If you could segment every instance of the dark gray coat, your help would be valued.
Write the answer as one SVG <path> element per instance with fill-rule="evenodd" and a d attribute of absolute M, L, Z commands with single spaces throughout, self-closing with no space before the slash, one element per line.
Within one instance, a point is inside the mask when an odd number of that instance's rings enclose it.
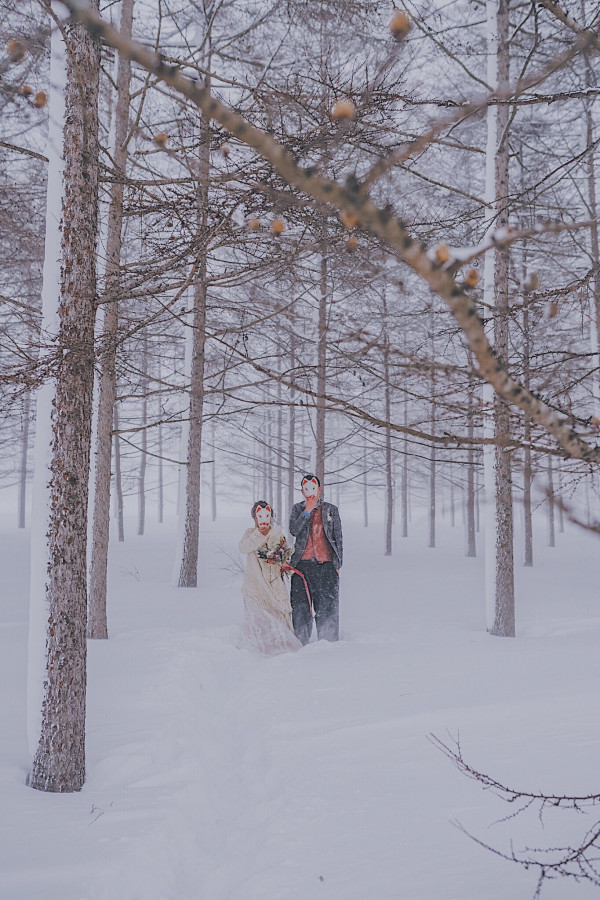
<path fill-rule="evenodd" d="M 343 561 L 343 542 L 341 521 L 338 508 L 334 505 L 321 500 L 323 526 L 325 534 L 332 548 L 333 554 L 332 561 L 336 569 L 340 569 Z M 305 502 L 301 501 L 293 506 L 290 515 L 289 530 L 295 539 L 295 547 L 291 562 L 291 566 L 296 566 L 305 550 L 309 535 L 309 517 L 304 515 L 305 507 Z"/>

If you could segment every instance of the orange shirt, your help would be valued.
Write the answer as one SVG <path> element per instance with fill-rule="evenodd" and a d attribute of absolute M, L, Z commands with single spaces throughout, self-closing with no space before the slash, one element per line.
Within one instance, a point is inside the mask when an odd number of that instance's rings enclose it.
<path fill-rule="evenodd" d="M 322 517 L 322 506 L 317 506 L 312 512 L 310 517 L 309 534 L 305 550 L 302 556 L 302 560 L 310 560 L 314 558 L 320 562 L 332 561 L 332 551 L 331 546 L 324 532 Z"/>

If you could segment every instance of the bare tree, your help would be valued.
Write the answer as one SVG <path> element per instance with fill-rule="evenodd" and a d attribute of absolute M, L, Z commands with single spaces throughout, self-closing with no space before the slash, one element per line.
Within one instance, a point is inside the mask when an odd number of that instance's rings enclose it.
<path fill-rule="evenodd" d="M 85 780 L 86 642 L 87 599 L 86 589 L 87 513 L 93 383 L 94 322 L 96 297 L 96 245 L 98 194 L 98 122 L 99 42 L 78 22 L 53 28 L 53 74 L 58 85 L 66 78 L 64 97 L 63 155 L 64 165 L 60 178 L 62 201 L 60 240 L 60 280 L 53 284 L 55 225 L 48 228 L 44 282 L 47 309 L 55 301 L 58 329 L 47 360 L 53 376 L 53 395 L 45 393 L 51 403 L 38 406 L 38 440 L 43 443 L 47 437 L 44 416 L 51 418 L 52 441 L 49 470 L 39 465 L 36 474 L 41 498 L 49 475 L 45 508 L 38 509 L 48 541 L 43 557 L 32 556 L 32 604 L 42 598 L 47 610 L 46 666 L 43 690 L 41 732 L 32 767 L 31 785 L 38 790 L 64 792 L 80 790 Z M 62 89 L 57 86 L 55 114 L 63 111 Z M 56 186 L 50 174 L 48 192 L 56 192 Z M 43 460 L 46 448 L 41 446 L 37 460 Z M 33 597 L 42 588 L 43 598 Z M 58 125 L 63 124 L 63 115 L 58 115 Z"/>
<path fill-rule="evenodd" d="M 127 56 L 119 54 L 117 74 L 117 98 L 114 116 L 114 136 L 113 157 L 115 176 L 110 189 L 110 200 L 108 216 L 105 278 L 105 295 L 103 299 L 103 329 L 98 359 L 98 406 L 96 440 L 94 496 L 89 594 L 88 637 L 95 639 L 108 638 L 106 605 L 107 599 L 107 576 L 110 518 L 111 466 L 113 435 L 113 423 L 116 417 L 116 362 L 119 314 L 118 307 L 120 293 L 122 289 L 121 264 L 124 188 L 128 150 L 131 63 Z M 120 30 L 124 36 L 131 38 L 134 0 L 122 0 Z M 115 434 L 115 454 L 118 470 L 117 489 L 119 493 L 119 539 L 122 540 L 122 489 L 120 481 L 120 459 L 118 438 Z"/>

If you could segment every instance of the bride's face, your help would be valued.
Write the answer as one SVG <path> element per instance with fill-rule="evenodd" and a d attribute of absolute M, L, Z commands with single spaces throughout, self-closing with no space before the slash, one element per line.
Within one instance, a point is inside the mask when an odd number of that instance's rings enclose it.
<path fill-rule="evenodd" d="M 272 520 L 272 512 L 270 506 L 258 507 L 255 514 L 256 523 L 259 531 L 263 534 L 267 534 L 271 528 Z"/>

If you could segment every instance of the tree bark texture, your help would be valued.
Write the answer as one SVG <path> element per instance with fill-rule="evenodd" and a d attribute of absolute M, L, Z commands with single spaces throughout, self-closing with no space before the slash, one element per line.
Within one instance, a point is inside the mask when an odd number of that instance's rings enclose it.
<path fill-rule="evenodd" d="M 110 200 L 108 213 L 103 331 L 97 366 L 99 373 L 94 495 L 88 619 L 88 638 L 103 639 L 108 637 L 106 605 L 107 599 L 107 573 L 109 540 L 112 442 L 116 387 L 116 359 L 119 315 L 118 304 L 121 287 L 121 257 L 124 179 L 126 173 L 131 71 L 131 61 L 120 53 L 117 72 L 117 94 L 113 156 L 116 177 L 110 188 Z M 134 0 L 122 0 L 120 28 L 124 36 L 131 37 Z"/>
<path fill-rule="evenodd" d="M 58 349 L 52 417 L 53 444 L 51 453 L 46 596 L 48 615 L 45 677 L 41 733 L 31 775 L 31 786 L 42 791 L 68 792 L 80 790 L 85 780 L 86 646 L 87 595 L 86 578 L 88 480 L 89 476 L 94 362 L 94 324 L 96 300 L 96 249 L 98 193 L 98 93 L 100 54 L 99 44 L 81 24 L 66 25 L 67 69 L 63 152 L 64 156 Z"/>
<path fill-rule="evenodd" d="M 510 440 L 510 409 L 504 398 L 494 395 L 495 468 L 496 518 L 496 565 L 494 621 L 490 630 L 492 634 L 500 636 L 515 636 L 512 484 L 511 457 L 508 447 Z M 496 352 L 502 364 L 506 367 L 509 350 L 509 255 L 507 249 L 497 249 L 495 261 L 495 300 L 494 335 Z M 508 227 L 509 141 L 510 108 L 506 105 L 499 105 L 497 112 L 496 189 L 497 229 Z M 498 0 L 498 83 L 500 90 L 509 84 L 509 0 Z"/>

